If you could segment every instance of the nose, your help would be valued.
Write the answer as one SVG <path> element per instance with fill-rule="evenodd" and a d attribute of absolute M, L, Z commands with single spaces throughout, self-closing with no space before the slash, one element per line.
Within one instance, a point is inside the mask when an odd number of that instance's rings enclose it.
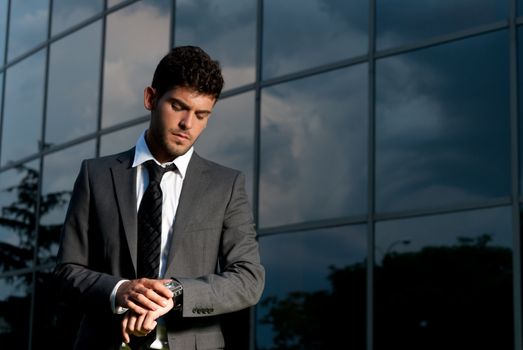
<path fill-rule="evenodd" d="M 191 111 L 185 111 L 180 121 L 180 127 L 186 130 L 189 129 L 191 129 L 193 124 L 193 118 L 195 117 Z"/>

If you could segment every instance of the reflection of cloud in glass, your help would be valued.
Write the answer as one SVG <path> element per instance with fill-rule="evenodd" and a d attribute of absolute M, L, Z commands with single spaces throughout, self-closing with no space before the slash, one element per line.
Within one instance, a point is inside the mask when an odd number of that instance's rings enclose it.
<path fill-rule="evenodd" d="M 103 128 L 147 114 L 143 106 L 143 89 L 151 83 L 155 67 L 161 58 L 167 53 L 169 45 L 170 11 L 170 2 L 166 0 L 145 0 L 126 7 L 112 14 L 107 17 L 107 33 L 104 71 Z"/>
<path fill-rule="evenodd" d="M 253 82 L 255 78 L 255 70 L 254 63 L 255 59 L 256 9 L 256 0 L 236 0 L 224 2 L 219 2 L 208 0 L 182 0 L 176 2 L 175 39 L 177 45 L 199 45 L 215 59 L 219 60 L 222 67 L 225 81 L 225 89 L 228 89 Z"/>
<path fill-rule="evenodd" d="M 246 175 L 247 181 L 246 188 L 252 200 L 254 145 L 254 92 L 244 94 L 224 99 L 218 101 L 209 120 L 207 127 L 203 134 L 199 138 L 195 146 L 196 151 L 202 156 L 226 166 L 241 170 Z"/>
<path fill-rule="evenodd" d="M 105 135 L 101 137 L 100 146 L 100 155 L 103 156 L 116 153 L 122 152 L 129 149 L 135 145 L 138 138 L 147 128 L 149 123 L 147 122 L 134 126 Z"/>
<path fill-rule="evenodd" d="M 508 195 L 510 190 L 510 156 L 508 59 L 507 32 L 501 31 L 440 46 L 379 60 L 377 64 L 376 149 L 376 176 L 377 209 L 392 211 L 424 207 L 434 207 L 454 203 Z"/>
<path fill-rule="evenodd" d="M 27 0 L 23 1 L 11 1 L 11 10 L 8 47 L 8 57 L 11 59 L 27 51 L 45 40 L 47 33 L 48 9 L 48 1 L 42 0 Z"/>
<path fill-rule="evenodd" d="M 343 227 L 288 234 L 283 234 L 260 237 L 260 246 L 261 260 L 266 270 L 266 285 L 261 300 L 271 296 L 285 297 L 290 292 L 315 292 L 321 290 L 330 290 L 330 283 L 327 277 L 330 271 L 329 266 L 340 268 L 353 264 L 363 262 L 367 253 L 366 226 Z M 272 344 L 273 332 L 269 326 L 257 323 L 257 346 L 268 346 Z M 257 313 L 258 320 L 264 317 L 268 310 L 261 306 L 257 306 Z"/>
<path fill-rule="evenodd" d="M 46 143 L 58 143 L 73 139 L 95 131 L 97 126 L 100 56 L 101 22 L 99 21 L 53 44 L 50 49 L 49 84 L 46 123 Z"/>
<path fill-rule="evenodd" d="M 53 35 L 71 27 L 90 17 L 95 15 L 102 11 L 103 7 L 103 0 L 92 0 L 88 1 L 80 0 L 53 0 L 52 21 L 52 33 Z M 99 46 L 101 45 L 97 40 Z M 84 41 L 85 43 L 89 41 Z"/>
<path fill-rule="evenodd" d="M 511 207 L 501 207 L 501 208 L 487 209 L 406 219 L 384 221 L 376 223 L 376 262 L 380 264 L 385 254 L 390 253 L 417 252 L 428 246 L 452 246 L 457 244 L 460 237 L 474 239 L 486 234 L 490 235 L 492 239 L 490 245 L 512 248 Z M 408 243 L 401 243 L 408 240 Z"/>
<path fill-rule="evenodd" d="M 41 138 L 42 110 L 43 102 L 44 73 L 45 51 L 40 51 L 23 61 L 9 68 L 6 73 L 6 80 L 4 114 L 2 136 L 1 159 L 2 164 L 25 157 L 38 151 L 38 143 Z"/>
<path fill-rule="evenodd" d="M 366 64 L 352 67 L 264 89 L 262 99 L 260 209 L 260 222 L 263 227 L 306 221 L 362 214 L 366 212 L 367 161 L 367 85 Z"/>
<path fill-rule="evenodd" d="M 264 2 L 263 65 L 263 77 L 267 78 L 300 70 L 366 53 L 368 44 L 367 32 L 368 8 L 368 2 L 360 1 L 328 0 L 302 1 L 298 0 L 288 1 L 270 0 Z"/>
<path fill-rule="evenodd" d="M 400 1 L 377 1 L 376 5 L 377 25 L 377 45 L 379 49 L 389 48 L 397 45 L 408 44 L 417 40 L 427 39 L 431 37 L 486 24 L 505 19 L 507 15 L 507 1 L 491 0 L 455 0 L 451 2 L 436 0 L 404 0 Z"/>

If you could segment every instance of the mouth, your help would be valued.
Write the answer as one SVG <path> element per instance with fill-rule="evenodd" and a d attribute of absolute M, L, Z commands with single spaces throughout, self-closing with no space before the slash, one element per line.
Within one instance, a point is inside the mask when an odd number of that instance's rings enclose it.
<path fill-rule="evenodd" d="M 177 138 L 180 139 L 190 141 L 190 136 L 188 134 L 181 132 L 172 132 L 171 134 Z"/>

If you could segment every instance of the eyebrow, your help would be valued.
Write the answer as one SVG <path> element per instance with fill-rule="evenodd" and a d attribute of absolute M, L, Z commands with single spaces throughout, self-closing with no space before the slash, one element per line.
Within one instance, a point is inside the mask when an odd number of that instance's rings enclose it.
<path fill-rule="evenodd" d="M 169 100 L 171 103 L 174 102 L 180 104 L 183 109 L 190 110 L 191 108 L 189 105 L 182 101 L 174 97 L 170 97 Z M 202 114 L 211 114 L 211 111 L 207 110 L 196 110 L 195 113 Z"/>

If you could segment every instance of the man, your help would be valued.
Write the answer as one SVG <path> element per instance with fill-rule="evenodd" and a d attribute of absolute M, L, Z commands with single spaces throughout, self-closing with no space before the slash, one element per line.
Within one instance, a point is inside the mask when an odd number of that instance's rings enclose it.
<path fill-rule="evenodd" d="M 172 49 L 158 64 L 151 85 L 144 90 L 144 106 L 151 114 L 149 126 L 133 148 L 120 154 L 83 161 L 74 189 L 65 220 L 55 274 L 60 290 L 60 297 L 84 312 L 74 349 L 119 349 L 124 340 L 134 349 L 147 349 L 155 337 L 157 323 L 165 324 L 169 349 L 221 349 L 225 346 L 220 324 L 220 315 L 247 308 L 258 302 L 264 286 L 264 270 L 261 266 L 252 215 L 244 187 L 244 176 L 237 171 L 216 164 L 199 157 L 192 146 L 206 126 L 213 108 L 222 90 L 223 80 L 219 64 L 198 47 L 186 46 Z M 158 185 L 162 188 L 159 192 L 160 211 L 153 215 L 161 218 L 160 227 L 152 230 L 152 217 L 144 213 L 151 207 L 149 189 Z M 152 170 L 175 166 L 158 179 Z M 154 254 L 144 253 L 149 245 Z M 151 271 L 142 267 L 152 263 Z M 147 228 L 155 233 L 145 233 Z"/>

